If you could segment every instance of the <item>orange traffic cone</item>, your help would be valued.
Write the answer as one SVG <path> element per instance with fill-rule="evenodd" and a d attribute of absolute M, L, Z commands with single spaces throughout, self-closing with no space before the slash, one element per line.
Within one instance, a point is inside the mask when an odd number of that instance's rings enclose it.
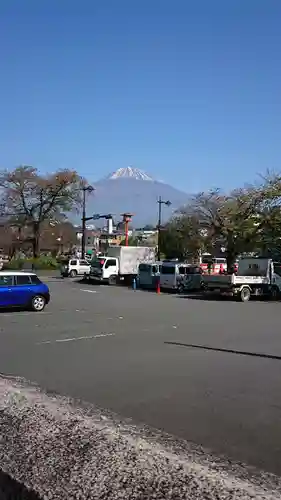
<path fill-rule="evenodd" d="M 160 282 L 160 280 L 158 280 L 157 283 L 156 293 L 159 294 L 161 293 Z"/>

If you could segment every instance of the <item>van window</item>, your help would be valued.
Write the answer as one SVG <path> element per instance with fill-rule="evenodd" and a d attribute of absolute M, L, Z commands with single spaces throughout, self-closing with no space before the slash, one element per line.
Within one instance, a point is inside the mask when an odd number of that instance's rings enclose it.
<path fill-rule="evenodd" d="M 186 269 L 186 274 L 190 275 L 191 274 L 198 274 L 202 273 L 202 271 L 200 267 L 196 266 L 191 266 L 187 268 Z"/>
<path fill-rule="evenodd" d="M 180 266 L 179 269 L 179 274 L 184 275 L 186 274 L 186 267 L 184 266 Z"/>
<path fill-rule="evenodd" d="M 171 275 L 175 274 L 176 270 L 174 266 L 168 266 L 162 265 L 161 273 L 165 275 Z"/>
<path fill-rule="evenodd" d="M 150 273 L 151 267 L 150 265 L 143 263 L 142 262 L 139 266 L 139 271 L 144 272 Z"/>
<path fill-rule="evenodd" d="M 158 272 L 158 268 L 155 264 L 153 267 L 152 265 L 152 273 L 154 273 L 154 274 Z"/>
<path fill-rule="evenodd" d="M 274 263 L 274 271 L 277 275 L 281 277 L 281 264 L 279 263 Z"/>

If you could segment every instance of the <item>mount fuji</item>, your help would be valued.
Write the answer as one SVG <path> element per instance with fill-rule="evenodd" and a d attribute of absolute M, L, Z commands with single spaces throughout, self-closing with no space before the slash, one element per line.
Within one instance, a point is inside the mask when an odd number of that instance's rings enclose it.
<path fill-rule="evenodd" d="M 130 166 L 126 168 L 121 168 L 111 173 L 107 176 L 94 183 L 95 192 L 87 198 L 87 216 L 93 213 L 106 214 L 113 214 L 116 221 L 121 219 L 120 214 L 127 212 L 134 214 L 132 221 L 133 227 L 143 227 L 146 225 L 157 225 L 158 209 L 157 201 L 160 195 L 164 201 L 171 201 L 171 206 L 163 205 L 162 216 L 162 222 L 167 221 L 178 208 L 188 202 L 190 196 L 186 193 L 176 189 L 165 183 L 155 180 L 145 172 L 136 168 Z"/>

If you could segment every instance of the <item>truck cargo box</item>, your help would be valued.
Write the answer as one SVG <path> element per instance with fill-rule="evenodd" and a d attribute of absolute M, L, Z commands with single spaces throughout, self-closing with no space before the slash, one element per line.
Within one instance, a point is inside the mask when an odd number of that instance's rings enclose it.
<path fill-rule="evenodd" d="M 120 275 L 137 275 L 138 269 L 140 263 L 151 263 L 155 261 L 155 249 L 152 247 L 148 247 L 116 246 L 114 247 L 109 247 L 107 253 L 108 257 L 114 257 L 119 259 Z"/>

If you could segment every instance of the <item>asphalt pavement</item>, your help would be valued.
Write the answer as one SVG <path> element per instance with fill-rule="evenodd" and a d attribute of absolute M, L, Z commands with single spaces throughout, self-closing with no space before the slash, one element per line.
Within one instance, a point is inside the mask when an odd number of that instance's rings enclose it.
<path fill-rule="evenodd" d="M 129 290 L 124 288 L 89 285 L 74 281 L 51 278 L 49 282 L 52 300 L 43 313 L 21 312 L 0 312 L 0 372 L 5 375 L 19 376 L 36 383 L 48 391 L 84 400 L 117 413 L 121 417 L 152 426 L 232 459 L 256 466 L 266 471 L 281 474 L 281 344 L 280 334 L 281 303 L 261 302 L 238 303 L 230 301 L 200 300 L 171 295 Z"/>

